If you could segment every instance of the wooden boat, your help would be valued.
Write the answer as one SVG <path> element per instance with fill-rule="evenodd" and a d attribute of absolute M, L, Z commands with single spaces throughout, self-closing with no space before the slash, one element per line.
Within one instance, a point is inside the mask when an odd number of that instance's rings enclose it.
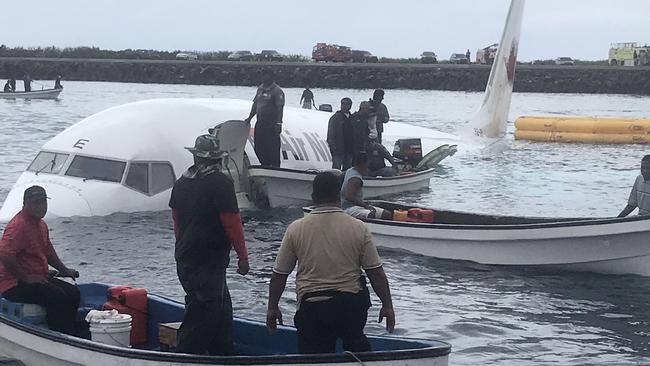
<path fill-rule="evenodd" d="M 365 220 L 377 245 L 445 259 L 463 260 L 492 265 L 537 266 L 563 270 L 586 271 L 610 274 L 635 274 L 650 277 L 650 216 L 636 216 L 624 218 L 547 218 L 506 216 L 439 210 L 433 210 L 433 223 L 426 223 L 372 220 Z M 375 201 L 374 205 L 391 210 L 407 210 L 412 207 L 389 202 Z"/>
<path fill-rule="evenodd" d="M 312 184 L 314 177 L 321 171 L 315 170 L 309 171 L 259 166 L 252 166 L 247 169 L 254 186 L 258 187 L 255 191 L 262 195 L 262 199 L 267 199 L 270 207 L 303 206 L 311 203 Z M 422 171 L 391 177 L 364 177 L 364 196 L 368 198 L 376 198 L 429 187 L 429 182 L 435 173 L 433 167 Z M 261 199 L 256 196 L 256 200 Z"/>
<path fill-rule="evenodd" d="M 41 90 L 35 90 L 28 92 L 21 91 L 11 92 L 4 92 L 0 93 L 0 99 L 14 99 L 18 98 L 29 99 L 56 99 L 63 90 L 64 89 L 45 89 Z"/>
<path fill-rule="evenodd" d="M 20 360 L 26 365 L 124 365 L 139 366 L 184 365 L 342 365 L 364 364 L 370 366 L 398 365 L 429 366 L 447 366 L 451 346 L 444 342 L 380 336 L 369 336 L 374 352 L 304 355 L 297 354 L 295 328 L 280 327 L 275 335 L 269 335 L 264 323 L 241 319 L 235 319 L 234 331 L 237 356 L 207 356 L 183 354 L 159 351 L 158 328 L 160 323 L 176 322 L 182 320 L 184 309 L 182 304 L 159 296 L 148 294 L 148 343 L 145 349 L 128 348 L 104 344 L 55 332 L 20 320 L 6 313 L 0 313 L 0 350 L 7 356 Z M 82 296 L 82 309 L 86 311 L 99 307 L 105 302 L 108 285 L 96 283 L 78 285 Z"/>

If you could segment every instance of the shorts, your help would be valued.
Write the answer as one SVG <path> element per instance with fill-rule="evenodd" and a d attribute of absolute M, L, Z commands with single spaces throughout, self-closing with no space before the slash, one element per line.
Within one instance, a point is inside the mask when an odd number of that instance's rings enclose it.
<path fill-rule="evenodd" d="M 353 206 L 344 210 L 344 212 L 353 217 L 360 219 L 367 219 L 371 211 L 370 210 L 360 206 Z M 381 207 L 371 206 L 375 209 L 375 214 L 374 218 L 381 218 L 385 209 L 379 208 Z"/>

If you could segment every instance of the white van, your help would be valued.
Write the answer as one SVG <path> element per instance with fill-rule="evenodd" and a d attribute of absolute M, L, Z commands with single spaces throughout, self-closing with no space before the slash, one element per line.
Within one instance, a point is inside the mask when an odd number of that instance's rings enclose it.
<path fill-rule="evenodd" d="M 182 53 L 177 53 L 175 57 L 176 57 L 177 60 L 197 60 L 199 56 L 193 53 L 186 53 L 180 52 Z"/>

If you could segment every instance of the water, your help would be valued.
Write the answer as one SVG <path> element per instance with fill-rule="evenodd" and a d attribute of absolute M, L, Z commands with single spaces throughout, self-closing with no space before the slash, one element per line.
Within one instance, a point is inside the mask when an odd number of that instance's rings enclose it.
<path fill-rule="evenodd" d="M 397 335 L 445 340 L 453 344 L 451 363 L 457 365 L 575 365 L 606 364 L 617 365 L 650 364 L 650 309 L 650 278 L 563 272 L 549 272 L 528 268 L 508 268 L 434 259 L 397 251 L 380 250 L 391 285 L 397 316 Z M 431 184 L 431 189 L 395 198 L 405 202 L 416 202 L 441 208 L 520 215 L 567 216 L 614 216 L 623 208 L 647 146 L 631 146 L 533 143 L 513 140 L 514 125 L 510 124 L 508 140 L 511 148 L 498 156 L 459 155 L 444 161 Z M 60 219 L 49 222 L 52 240 L 64 262 L 80 270 L 83 280 L 136 285 L 181 301 L 183 294 L 176 277 L 173 256 L 173 233 L 169 211 L 153 213 L 116 214 L 106 217 Z M 68 82 L 60 100 L 0 100 L 0 120 L 4 127 L 0 139 L 0 201 L 4 199 L 17 178 L 44 143 L 70 125 L 91 114 L 122 103 L 161 97 L 226 97 L 252 99 L 254 88 L 142 84 Z M 246 213 L 246 233 L 251 259 L 251 274 L 241 278 L 231 267 L 229 280 L 236 315 L 264 321 L 270 272 L 274 257 L 287 224 L 302 215 L 297 209 L 284 209 Z M 460 130 L 481 102 L 481 93 L 388 90 L 385 98 L 393 120 L 453 132 Z M 558 94 L 515 94 L 510 116 L 551 114 L 650 117 L 650 97 Z M 350 96 L 356 104 L 372 95 L 370 90 L 314 90 L 316 102 L 337 105 L 341 97 Z M 286 321 L 290 323 L 296 306 L 292 277 L 281 302 Z M 386 332 L 376 321 L 379 301 L 375 298 L 366 332 L 380 334 Z M 285 89 L 288 105 L 297 106 L 302 89 Z"/>

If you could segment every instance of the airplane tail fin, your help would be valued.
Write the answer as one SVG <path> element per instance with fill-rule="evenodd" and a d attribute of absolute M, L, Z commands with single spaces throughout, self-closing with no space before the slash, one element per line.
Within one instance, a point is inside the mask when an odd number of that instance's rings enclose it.
<path fill-rule="evenodd" d="M 477 137 L 498 138 L 505 136 L 508 116 L 510 107 L 517 59 L 518 45 L 520 36 L 525 0 L 512 0 L 501 40 L 491 70 L 482 105 L 477 113 L 470 122 L 470 129 L 467 133 Z"/>

